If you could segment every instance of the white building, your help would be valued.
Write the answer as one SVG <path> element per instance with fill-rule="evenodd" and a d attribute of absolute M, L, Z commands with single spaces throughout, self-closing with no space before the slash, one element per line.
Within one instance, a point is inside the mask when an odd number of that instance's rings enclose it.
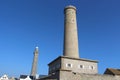
<path fill-rule="evenodd" d="M 7 75 L 6 74 L 1 77 L 0 76 L 0 80 L 9 80 Z"/>
<path fill-rule="evenodd" d="M 20 75 L 20 80 L 33 80 L 33 76 L 24 75 Z"/>

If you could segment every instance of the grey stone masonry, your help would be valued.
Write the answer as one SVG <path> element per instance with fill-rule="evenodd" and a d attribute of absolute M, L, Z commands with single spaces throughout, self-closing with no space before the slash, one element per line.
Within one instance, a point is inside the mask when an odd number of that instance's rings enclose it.
<path fill-rule="evenodd" d="M 48 75 L 50 76 L 42 79 L 38 79 L 41 80 L 120 80 L 120 76 L 107 75 L 97 74 L 92 74 L 78 73 L 72 72 L 68 70 L 69 71 L 65 70 L 60 70 L 56 71 L 54 74 Z"/>
<path fill-rule="evenodd" d="M 98 72 L 97 62 L 98 63 L 97 61 L 84 59 L 72 58 L 64 56 L 61 56 L 59 57 L 50 63 L 48 64 L 49 68 L 49 74 L 51 74 L 57 71 L 58 70 L 68 70 L 72 72 L 82 73 L 93 74 L 97 74 Z"/>
<path fill-rule="evenodd" d="M 120 76 L 107 75 L 95 74 L 86 74 L 76 73 L 64 71 L 60 71 L 60 79 L 58 80 L 120 80 Z"/>

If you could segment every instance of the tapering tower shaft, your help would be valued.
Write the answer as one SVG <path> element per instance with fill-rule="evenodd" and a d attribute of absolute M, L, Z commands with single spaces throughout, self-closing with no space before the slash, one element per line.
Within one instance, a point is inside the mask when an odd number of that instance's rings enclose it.
<path fill-rule="evenodd" d="M 70 6 L 65 7 L 64 12 L 64 17 L 65 15 L 64 20 L 64 51 L 63 55 L 66 56 L 74 58 L 79 58 L 79 54 L 78 43 L 78 39 L 77 28 L 76 13 L 76 7 L 70 5 Z"/>
<path fill-rule="evenodd" d="M 37 72 L 37 68 L 38 58 L 38 47 L 36 47 L 34 52 L 34 56 L 32 66 L 31 72 L 31 76 L 34 76 L 35 77 Z"/>

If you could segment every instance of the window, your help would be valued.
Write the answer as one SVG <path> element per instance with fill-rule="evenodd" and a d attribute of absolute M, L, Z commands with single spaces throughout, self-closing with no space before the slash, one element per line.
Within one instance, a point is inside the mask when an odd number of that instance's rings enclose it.
<path fill-rule="evenodd" d="M 55 70 L 55 67 L 53 67 L 53 70 Z"/>
<path fill-rule="evenodd" d="M 66 64 L 66 67 L 72 67 L 72 64 Z"/>
<path fill-rule="evenodd" d="M 88 68 L 93 70 L 94 68 L 94 66 L 88 66 L 90 67 Z"/>
<path fill-rule="evenodd" d="M 49 71 L 51 72 L 52 70 L 50 67 Z"/>
<path fill-rule="evenodd" d="M 56 68 L 60 68 L 60 64 L 58 64 L 57 63 Z"/>
<path fill-rule="evenodd" d="M 78 68 L 83 69 L 84 69 L 84 65 L 79 65 Z"/>

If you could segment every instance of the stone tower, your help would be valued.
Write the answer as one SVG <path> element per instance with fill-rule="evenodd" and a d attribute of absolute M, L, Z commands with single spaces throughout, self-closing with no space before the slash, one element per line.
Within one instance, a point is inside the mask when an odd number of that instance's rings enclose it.
<path fill-rule="evenodd" d="M 65 7 L 64 12 L 65 17 L 64 20 L 64 50 L 63 55 L 68 57 L 75 58 L 79 58 L 79 54 L 78 43 L 78 39 L 77 28 L 76 13 L 76 8 L 75 7 L 70 5 L 70 6 Z"/>
<path fill-rule="evenodd" d="M 83 74 L 81 73 L 90 74 L 94 74 L 98 73 L 97 63 L 99 63 L 95 60 L 91 60 L 79 58 L 78 41 L 77 26 L 76 11 L 76 7 L 75 7 L 71 5 L 70 5 L 64 8 L 64 17 L 65 15 L 64 20 L 64 49 L 63 56 L 60 56 L 48 64 L 49 68 L 49 75 L 51 75 L 55 73 L 56 73 L 57 76 L 56 70 L 57 71 L 59 72 L 57 73 L 66 73 L 66 74 L 70 72 L 71 74 L 74 73 L 76 74 L 77 73 Z M 62 76 L 61 77 L 65 75 L 58 74 L 60 75 L 58 76 Z M 62 79 L 65 80 L 70 80 L 68 79 Z"/>
<path fill-rule="evenodd" d="M 36 47 L 34 52 L 34 56 L 32 65 L 31 76 L 34 76 L 35 78 L 37 70 L 38 57 L 38 47 Z"/>
<path fill-rule="evenodd" d="M 64 35 L 64 51 L 63 56 L 60 56 L 58 57 L 54 60 L 48 64 L 49 68 L 48 76 L 38 79 L 39 80 L 120 80 L 120 69 L 110 69 L 110 68 L 106 70 L 105 75 L 98 74 L 98 65 L 97 67 L 98 61 L 94 60 L 86 59 L 79 58 L 78 43 L 77 29 L 76 16 L 76 8 L 73 6 L 68 6 L 66 7 L 65 7 L 64 11 L 65 17 L 64 21 L 65 21 L 64 25 L 65 30 Z"/>

